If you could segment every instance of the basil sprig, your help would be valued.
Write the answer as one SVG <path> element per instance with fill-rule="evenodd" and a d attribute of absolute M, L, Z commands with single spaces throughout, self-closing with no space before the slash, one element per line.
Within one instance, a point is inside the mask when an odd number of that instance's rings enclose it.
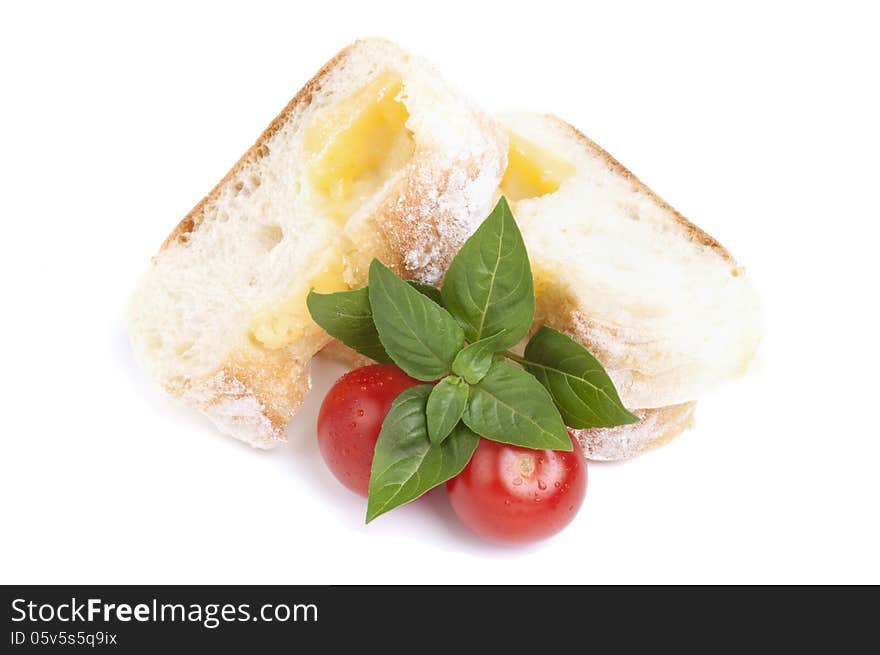
<path fill-rule="evenodd" d="M 635 422 L 639 418 L 627 411 L 603 366 L 581 345 L 553 328 L 541 327 L 529 341 L 522 357 L 506 350 L 520 342 L 530 331 L 535 312 L 534 286 L 526 247 L 506 200 L 502 197 L 495 209 L 467 241 L 450 264 L 441 290 L 418 282 L 406 283 L 376 259 L 371 263 L 367 288 L 328 294 L 309 293 L 307 304 L 313 319 L 331 335 L 357 351 L 379 362 L 393 362 L 415 379 L 431 383 L 409 388 L 395 400 L 383 423 L 375 449 L 368 495 L 367 521 L 416 498 L 459 473 L 468 463 L 481 437 L 533 449 L 572 450 L 572 443 L 565 426 L 580 428 L 609 427 Z"/>

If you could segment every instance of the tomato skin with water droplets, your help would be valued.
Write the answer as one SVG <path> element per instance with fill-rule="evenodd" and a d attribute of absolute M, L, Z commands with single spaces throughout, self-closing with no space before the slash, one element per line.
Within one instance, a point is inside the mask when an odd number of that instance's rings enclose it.
<path fill-rule="evenodd" d="M 327 467 L 344 486 L 366 497 L 368 493 L 371 466 L 376 442 L 383 422 L 395 398 L 406 389 L 421 383 L 410 377 L 395 365 L 380 364 L 360 368 L 343 375 L 332 387 L 325 398 L 319 412 L 317 426 L 319 448 Z"/>
<path fill-rule="evenodd" d="M 481 439 L 471 461 L 461 474 L 447 482 L 448 496 L 454 510 L 461 521 L 480 537 L 492 542 L 512 544 L 536 541 L 552 536 L 568 525 L 580 509 L 586 495 L 587 479 L 587 465 L 576 441 L 572 452 L 545 450 L 534 450 Z"/>

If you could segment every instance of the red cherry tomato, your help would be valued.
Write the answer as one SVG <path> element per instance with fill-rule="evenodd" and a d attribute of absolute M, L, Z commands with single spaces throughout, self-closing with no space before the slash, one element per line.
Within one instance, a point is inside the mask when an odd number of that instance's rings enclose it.
<path fill-rule="evenodd" d="M 546 538 L 558 532 L 570 523 L 582 504 L 586 493 L 587 479 L 586 463 L 576 442 L 572 452 L 545 450 L 534 450 L 481 439 L 471 461 L 459 475 L 447 482 L 448 495 L 453 508 L 460 520 L 475 533 L 488 540 L 499 543 L 522 543 Z"/>
<path fill-rule="evenodd" d="M 342 376 L 332 387 L 323 401 L 318 417 L 317 426 L 319 448 L 327 466 L 341 483 L 357 493 L 367 497 L 371 466 L 375 445 L 384 419 L 394 399 L 404 390 L 420 383 L 394 365 L 382 364 L 368 366 L 352 371 Z"/>

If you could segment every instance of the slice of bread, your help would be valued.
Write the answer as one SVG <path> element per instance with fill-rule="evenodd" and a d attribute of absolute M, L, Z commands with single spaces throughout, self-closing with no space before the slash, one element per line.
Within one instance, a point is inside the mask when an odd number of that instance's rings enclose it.
<path fill-rule="evenodd" d="M 507 113 L 499 118 L 510 136 L 510 163 L 502 183 L 529 250 L 535 277 L 538 321 L 564 331 L 587 347 L 606 366 L 626 406 L 632 409 L 657 408 L 691 402 L 724 380 L 742 373 L 753 357 L 761 337 L 761 315 L 758 297 L 742 269 L 720 243 L 684 218 L 597 145 L 567 123 L 553 116 L 527 113 Z"/>
<path fill-rule="evenodd" d="M 510 138 L 509 163 L 500 189 L 509 198 L 532 259 L 537 304 L 536 323 L 554 326 L 585 345 L 606 367 L 625 405 L 641 417 L 640 423 L 614 428 L 573 431 L 589 459 L 622 460 L 666 443 L 692 425 L 695 400 L 718 384 L 743 372 L 753 358 L 763 332 L 759 300 L 742 269 L 720 243 L 684 218 L 616 160 L 572 126 L 551 115 L 513 112 L 499 116 Z"/>
<path fill-rule="evenodd" d="M 159 250 L 132 297 L 126 319 L 136 357 L 164 389 L 205 413 L 221 430 L 259 448 L 269 448 L 284 439 L 284 429 L 309 387 L 308 366 L 313 355 L 327 343 L 329 337 L 312 322 L 304 305 L 308 290 L 331 291 L 365 284 L 368 262 L 375 256 L 408 277 L 436 283 L 460 245 L 490 211 L 506 161 L 507 139 L 495 121 L 446 84 L 430 66 L 382 39 L 357 42 L 337 55 L 300 91 L 219 184 L 179 223 Z"/>

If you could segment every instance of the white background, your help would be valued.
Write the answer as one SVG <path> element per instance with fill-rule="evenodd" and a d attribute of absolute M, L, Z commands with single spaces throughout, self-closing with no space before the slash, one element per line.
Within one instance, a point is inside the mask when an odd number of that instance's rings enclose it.
<path fill-rule="evenodd" d="M 867 3 L 728 4 L 505 2 L 371 2 L 184 4 L 64 3 L 3 10 L 0 19 L 2 189 L 2 421 L 0 431 L 0 583 L 303 583 L 880 582 L 878 524 L 880 433 L 877 420 L 878 320 L 878 21 Z M 119 316 L 135 280 L 171 228 L 231 166 L 300 86 L 337 50 L 362 35 L 383 35 L 432 60 L 444 74 L 488 107 L 551 110 L 581 128 L 686 215 L 719 239 L 745 264 L 766 303 L 767 336 L 753 373 L 699 403 L 698 427 L 667 447 L 626 464 L 591 465 L 587 502 L 571 527 L 549 542 L 526 548 L 487 547 L 457 526 L 442 491 L 364 527 L 364 501 L 340 487 L 324 468 L 315 444 L 316 407 L 340 367 L 317 365 L 314 390 L 289 431 L 290 444 L 271 453 L 260 453 L 216 433 L 206 421 L 162 397 L 134 364 Z"/>

